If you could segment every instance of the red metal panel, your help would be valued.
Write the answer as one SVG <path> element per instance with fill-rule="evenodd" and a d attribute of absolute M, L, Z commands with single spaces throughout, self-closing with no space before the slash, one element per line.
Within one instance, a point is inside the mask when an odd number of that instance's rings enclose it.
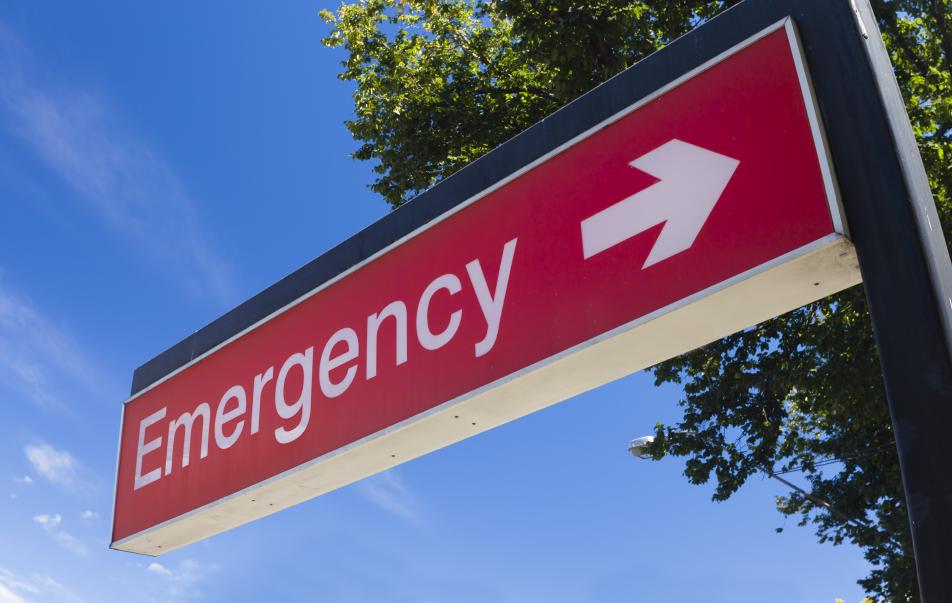
<path fill-rule="evenodd" d="M 550 357 L 828 235 L 835 230 L 817 150 L 786 30 L 779 29 L 556 155 L 133 399 L 127 404 L 122 430 L 113 540 L 120 540 L 232 494 Z M 673 141 L 682 141 L 739 162 L 690 248 L 648 266 L 644 265 L 664 225 L 659 224 L 585 259 L 583 252 L 581 222 L 658 183 L 658 179 L 628 164 Z M 181 468 L 182 441 L 176 441 L 173 471 L 137 489 L 134 485 L 141 420 L 166 407 L 166 416 L 144 431 L 145 443 L 162 436 L 162 446 L 141 456 L 140 476 L 164 467 L 170 421 L 208 402 L 211 421 L 207 457 L 201 458 L 201 418 L 193 429 L 189 467 Z M 313 347 L 312 400 L 307 428 L 289 444 L 278 443 L 274 430 L 295 427 L 301 415 L 282 420 L 275 409 L 275 381 L 287 357 Z M 516 240 L 497 339 L 487 353 L 477 356 L 475 345 L 486 337 L 487 324 L 466 265 L 476 259 L 493 294 L 506 242 Z M 329 399 L 320 389 L 318 365 L 327 340 L 345 326 L 355 330 L 359 347 L 357 359 L 331 371 L 331 380 L 341 382 L 350 366 L 357 370 L 345 393 Z M 450 324 L 452 313 L 461 311 L 458 331 L 443 348 L 425 349 L 417 337 L 416 316 L 422 292 L 441 274 L 455 275 L 461 286 L 459 293 L 440 290 L 434 296 L 427 315 L 431 330 L 438 333 Z M 385 319 L 379 331 L 376 376 L 366 379 L 367 319 L 395 300 L 404 302 L 407 312 L 407 359 L 396 365 L 394 319 Z M 215 439 L 215 412 L 224 393 L 237 384 L 246 391 L 248 411 L 225 425 L 226 436 L 243 419 L 243 432 L 229 449 L 219 449 Z M 255 377 L 271 367 L 275 376 L 264 389 L 260 409 L 260 430 L 251 435 L 250 410 Z M 291 368 L 284 388 L 291 403 L 301 388 L 302 370 Z M 687 165 L 682 176 L 687 183 L 698 176 Z M 344 354 L 346 344 L 337 344 L 332 354 Z"/>

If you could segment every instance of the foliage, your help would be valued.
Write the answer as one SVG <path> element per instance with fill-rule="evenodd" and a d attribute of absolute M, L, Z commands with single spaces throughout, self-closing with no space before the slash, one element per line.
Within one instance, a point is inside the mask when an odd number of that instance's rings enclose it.
<path fill-rule="evenodd" d="M 348 54 L 340 78 L 355 81 L 354 106 L 356 117 L 346 125 L 361 145 L 353 155 L 358 159 L 376 159 L 375 171 L 380 175 L 371 188 L 396 206 L 482 155 L 563 104 L 550 91 L 556 80 L 551 70 L 526 62 L 515 46 L 511 22 L 497 12 L 474 7 L 466 2 L 435 0 L 410 1 L 392 0 L 370 0 L 361 3 L 341 6 L 335 15 L 326 11 L 321 15 L 335 26 L 325 44 L 344 47 Z"/>
<path fill-rule="evenodd" d="M 733 4 L 730 0 L 364 0 L 321 13 L 332 28 L 324 43 L 347 52 L 340 78 L 354 83 L 355 118 L 346 124 L 360 145 L 353 156 L 373 162 L 377 178 L 372 188 L 396 207 L 581 94 Z M 765 474 L 799 471 L 815 495 L 830 502 L 839 513 L 832 513 L 797 492 L 776 499 L 780 512 L 798 518 L 801 525 L 813 524 L 821 542 L 853 542 L 862 548 L 875 569 L 860 582 L 873 597 L 890 601 L 918 601 L 916 582 L 901 483 L 875 346 L 862 290 L 854 288 L 734 335 L 653 368 L 656 381 L 683 384 L 683 419 L 673 426 L 657 426 L 654 456 L 686 456 L 685 476 L 696 484 L 716 480 L 714 500 L 726 500 L 750 478 Z M 874 9 L 891 55 L 947 234 L 952 218 L 952 0 L 873 0 Z"/>
<path fill-rule="evenodd" d="M 672 427 L 658 426 L 656 456 L 666 453 L 689 457 L 684 474 L 694 483 L 704 483 L 713 475 L 717 480 L 714 500 L 725 500 L 753 475 L 800 469 L 815 494 L 852 519 L 848 522 L 795 492 L 777 499 L 778 508 L 783 514 L 800 516 L 800 524 L 814 523 L 820 542 L 854 542 L 875 567 L 860 583 L 871 595 L 889 601 L 918 601 L 918 591 L 902 486 L 868 312 L 861 288 L 853 288 L 655 367 L 656 383 L 684 383 L 683 419 Z M 874 2 L 874 8 L 893 60 L 947 236 L 952 221 L 952 1 L 938 2 Z M 843 459 L 842 463 L 824 464 L 827 459 Z"/>

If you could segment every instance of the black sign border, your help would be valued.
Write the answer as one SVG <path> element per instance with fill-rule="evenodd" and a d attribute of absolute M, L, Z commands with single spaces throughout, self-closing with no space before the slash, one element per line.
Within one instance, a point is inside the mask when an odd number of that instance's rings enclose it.
<path fill-rule="evenodd" d="M 815 86 L 823 123 L 837 124 L 838 114 L 823 99 L 827 75 L 833 76 L 833 82 L 842 82 L 840 70 L 826 61 L 810 61 L 811 55 L 842 51 L 818 46 L 817 41 L 836 39 L 849 30 L 855 37 L 856 25 L 852 12 L 834 9 L 830 0 L 773 2 L 748 0 L 689 33 L 557 111 L 474 162 L 200 329 L 135 370 L 131 392 L 133 396 L 318 287 L 335 278 L 557 148 L 788 15 L 795 19 Z"/>

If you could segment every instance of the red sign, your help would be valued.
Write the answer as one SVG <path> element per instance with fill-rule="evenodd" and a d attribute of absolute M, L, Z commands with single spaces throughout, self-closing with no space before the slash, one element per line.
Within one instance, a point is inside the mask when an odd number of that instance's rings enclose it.
<path fill-rule="evenodd" d="M 305 500 L 685 351 L 855 283 L 859 278 L 850 244 L 845 241 L 816 113 L 791 24 L 784 22 L 727 53 L 467 203 L 135 396 L 124 405 L 113 536 L 114 548 L 156 555 Z"/>

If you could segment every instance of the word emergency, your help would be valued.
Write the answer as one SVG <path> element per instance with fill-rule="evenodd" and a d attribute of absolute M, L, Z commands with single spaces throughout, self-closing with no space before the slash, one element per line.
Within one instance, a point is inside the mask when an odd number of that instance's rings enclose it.
<path fill-rule="evenodd" d="M 430 304 L 437 294 L 454 296 L 463 292 L 465 283 L 457 274 L 447 273 L 434 278 L 422 291 L 412 314 L 403 300 L 393 300 L 368 317 L 361 332 L 350 326 L 341 327 L 329 337 L 316 354 L 314 345 L 289 354 L 275 372 L 276 365 L 268 366 L 255 375 L 226 389 L 214 407 L 207 401 L 201 401 L 190 411 L 168 420 L 166 405 L 139 422 L 135 470 L 134 491 L 173 473 L 176 467 L 188 467 L 192 456 L 193 431 L 200 430 L 199 459 L 207 458 L 212 441 L 219 450 L 229 450 L 243 435 L 254 436 L 260 432 L 262 406 L 266 387 L 274 380 L 273 410 L 285 423 L 273 430 L 273 436 L 279 444 L 288 444 L 299 438 L 309 426 L 314 390 L 314 371 L 322 395 L 329 399 L 343 395 L 362 371 L 365 380 L 375 379 L 378 371 L 378 335 L 383 325 L 390 320 L 395 330 L 395 365 L 408 363 L 408 341 L 411 319 L 418 342 L 424 350 L 435 351 L 448 344 L 457 333 L 464 318 L 462 308 L 453 310 L 448 321 L 431 319 Z M 465 265 L 467 287 L 475 297 L 486 326 L 484 337 L 474 345 L 474 356 L 479 357 L 491 351 L 497 339 L 517 241 L 515 237 L 504 245 L 495 285 L 491 289 L 479 260 L 475 259 Z M 300 387 L 288 387 L 289 376 L 300 373 Z M 434 333 L 433 322 L 447 325 Z M 176 441 L 182 441 L 177 456 Z"/>

